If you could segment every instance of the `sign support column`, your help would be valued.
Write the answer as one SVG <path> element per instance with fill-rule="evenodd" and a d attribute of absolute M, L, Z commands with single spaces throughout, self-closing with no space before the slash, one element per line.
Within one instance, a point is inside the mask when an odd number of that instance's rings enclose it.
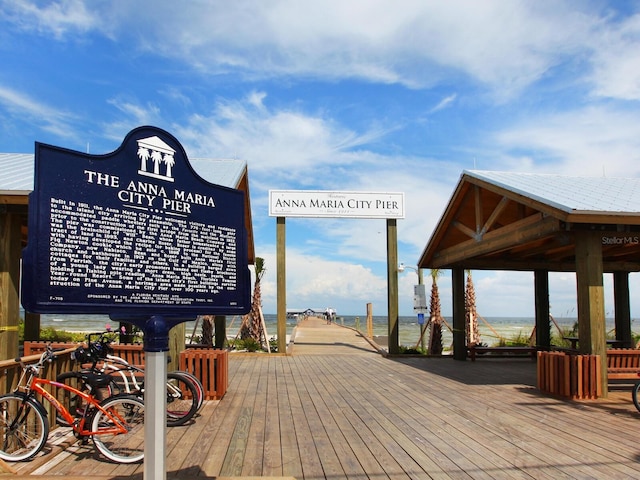
<path fill-rule="evenodd" d="M 276 234 L 277 262 L 277 336 L 278 352 L 285 353 L 287 344 L 286 339 L 286 230 L 285 217 L 277 217 L 277 230 Z"/>
<path fill-rule="evenodd" d="M 399 354 L 399 349 L 398 300 L 398 272 L 397 241 L 397 223 L 395 219 L 387 219 L 387 263 L 388 285 L 388 345 L 390 354 Z"/>

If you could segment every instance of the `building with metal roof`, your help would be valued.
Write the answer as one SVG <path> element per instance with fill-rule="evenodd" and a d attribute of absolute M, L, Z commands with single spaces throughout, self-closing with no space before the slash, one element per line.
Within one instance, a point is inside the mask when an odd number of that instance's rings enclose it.
<path fill-rule="evenodd" d="M 640 179 L 549 175 L 505 172 L 464 171 L 441 217 L 418 262 L 418 268 L 451 269 L 453 285 L 454 358 L 465 359 L 467 352 L 464 333 L 464 270 L 510 270 L 533 271 L 535 280 L 536 330 L 536 344 L 539 349 L 550 349 L 548 271 L 576 271 L 577 284 L 580 349 L 581 353 L 602 355 L 603 385 L 607 384 L 603 272 L 612 272 L 614 281 L 616 337 L 630 347 L 631 337 L 628 274 L 640 270 Z"/>

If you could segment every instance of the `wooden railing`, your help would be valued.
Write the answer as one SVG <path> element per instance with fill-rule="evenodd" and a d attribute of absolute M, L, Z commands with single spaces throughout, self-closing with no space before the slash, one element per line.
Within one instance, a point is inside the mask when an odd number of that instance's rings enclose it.
<path fill-rule="evenodd" d="M 175 362 L 177 368 L 193 373 L 202 383 L 205 391 L 205 399 L 209 400 L 222 398 L 226 393 L 228 386 L 228 354 L 227 350 L 189 348 L 179 354 L 179 363 Z M 143 346 L 138 344 L 114 344 L 109 345 L 113 348 L 113 354 L 123 358 L 130 364 L 144 368 L 144 355 Z M 83 342 L 73 343 L 57 342 L 24 342 L 24 348 L 25 354 L 32 355 L 36 362 L 49 343 L 53 348 L 68 348 L 71 353 Z M 75 367 L 69 358 L 69 352 L 65 357 L 64 369 L 58 371 L 52 378 L 65 369 L 71 370 Z"/>
<path fill-rule="evenodd" d="M 113 349 L 113 354 L 122 358 L 131 364 L 141 368 L 144 366 L 144 355 L 143 346 L 140 344 L 118 344 L 114 343 L 109 346 Z M 53 348 L 70 348 L 74 349 L 81 345 L 87 345 L 83 342 L 52 342 L 30 341 L 24 341 L 24 351 L 25 355 L 39 354 L 43 352 L 49 343 Z"/>
<path fill-rule="evenodd" d="M 609 379 L 626 380 L 640 380 L 640 376 L 638 375 L 640 372 L 640 350 L 636 349 L 609 349 L 607 352 L 607 370 Z"/>
<path fill-rule="evenodd" d="M 179 354 L 179 359 L 175 362 L 176 368 L 191 372 L 202 382 L 205 392 L 205 399 L 221 399 L 227 391 L 228 383 L 228 352 L 225 350 L 213 349 L 189 348 Z M 143 346 L 138 344 L 114 344 L 109 345 L 113 348 L 113 354 L 123 358 L 129 363 L 144 368 L 144 355 Z M 24 342 L 25 354 L 41 354 L 45 349 L 48 342 Z M 80 342 L 76 343 L 53 342 L 49 344 L 54 348 L 69 348 L 73 350 L 84 343 Z"/>
<path fill-rule="evenodd" d="M 19 362 L 12 360 L 4 360 L 0 362 L 0 393 L 8 393 L 15 390 L 22 374 L 22 369 Z M 73 367 L 70 354 L 76 347 L 57 352 L 55 360 L 49 363 L 45 364 L 41 377 L 51 380 L 55 380 L 60 373 L 71 370 Z M 53 429 L 56 424 L 55 420 L 56 416 L 56 412 L 52 405 L 48 402 L 42 402 L 48 413 L 49 421 Z M 23 362 L 27 364 L 36 363 L 40 358 L 42 351 L 39 353 L 22 357 Z"/>

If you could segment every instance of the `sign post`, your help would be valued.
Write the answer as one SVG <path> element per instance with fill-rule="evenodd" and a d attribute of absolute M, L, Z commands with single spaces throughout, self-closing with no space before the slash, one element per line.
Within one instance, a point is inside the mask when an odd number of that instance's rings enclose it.
<path fill-rule="evenodd" d="M 414 312 L 416 312 L 418 317 L 418 323 L 420 330 L 420 340 L 419 342 L 424 352 L 425 346 L 424 338 L 427 325 L 425 323 L 425 313 L 427 313 L 427 309 L 426 286 L 420 282 L 418 285 L 414 285 Z M 421 280 L 420 272 L 419 275 L 419 280 Z"/>
<path fill-rule="evenodd" d="M 192 168 L 182 146 L 171 134 L 154 127 L 140 127 L 130 132 L 116 151 L 105 155 L 90 155 L 36 142 L 34 192 L 30 195 L 29 240 L 23 254 L 23 279 L 22 300 L 25 310 L 37 313 L 106 314 L 115 319 L 132 323 L 143 331 L 146 360 L 145 478 L 164 478 L 164 447 L 166 416 L 166 358 L 169 330 L 174 326 L 202 314 L 225 315 L 247 313 L 250 308 L 250 274 L 248 268 L 247 235 L 244 223 L 244 196 L 241 191 L 212 184 L 198 176 Z"/>

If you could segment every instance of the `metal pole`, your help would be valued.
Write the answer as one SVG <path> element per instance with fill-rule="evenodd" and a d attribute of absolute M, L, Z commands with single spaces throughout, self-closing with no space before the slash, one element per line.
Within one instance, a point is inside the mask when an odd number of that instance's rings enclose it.
<path fill-rule="evenodd" d="M 144 480 L 161 480 L 166 479 L 165 453 L 166 443 L 166 375 L 167 363 L 166 352 L 159 352 L 145 351 L 145 422 L 144 429 L 145 433 L 144 456 Z"/>

